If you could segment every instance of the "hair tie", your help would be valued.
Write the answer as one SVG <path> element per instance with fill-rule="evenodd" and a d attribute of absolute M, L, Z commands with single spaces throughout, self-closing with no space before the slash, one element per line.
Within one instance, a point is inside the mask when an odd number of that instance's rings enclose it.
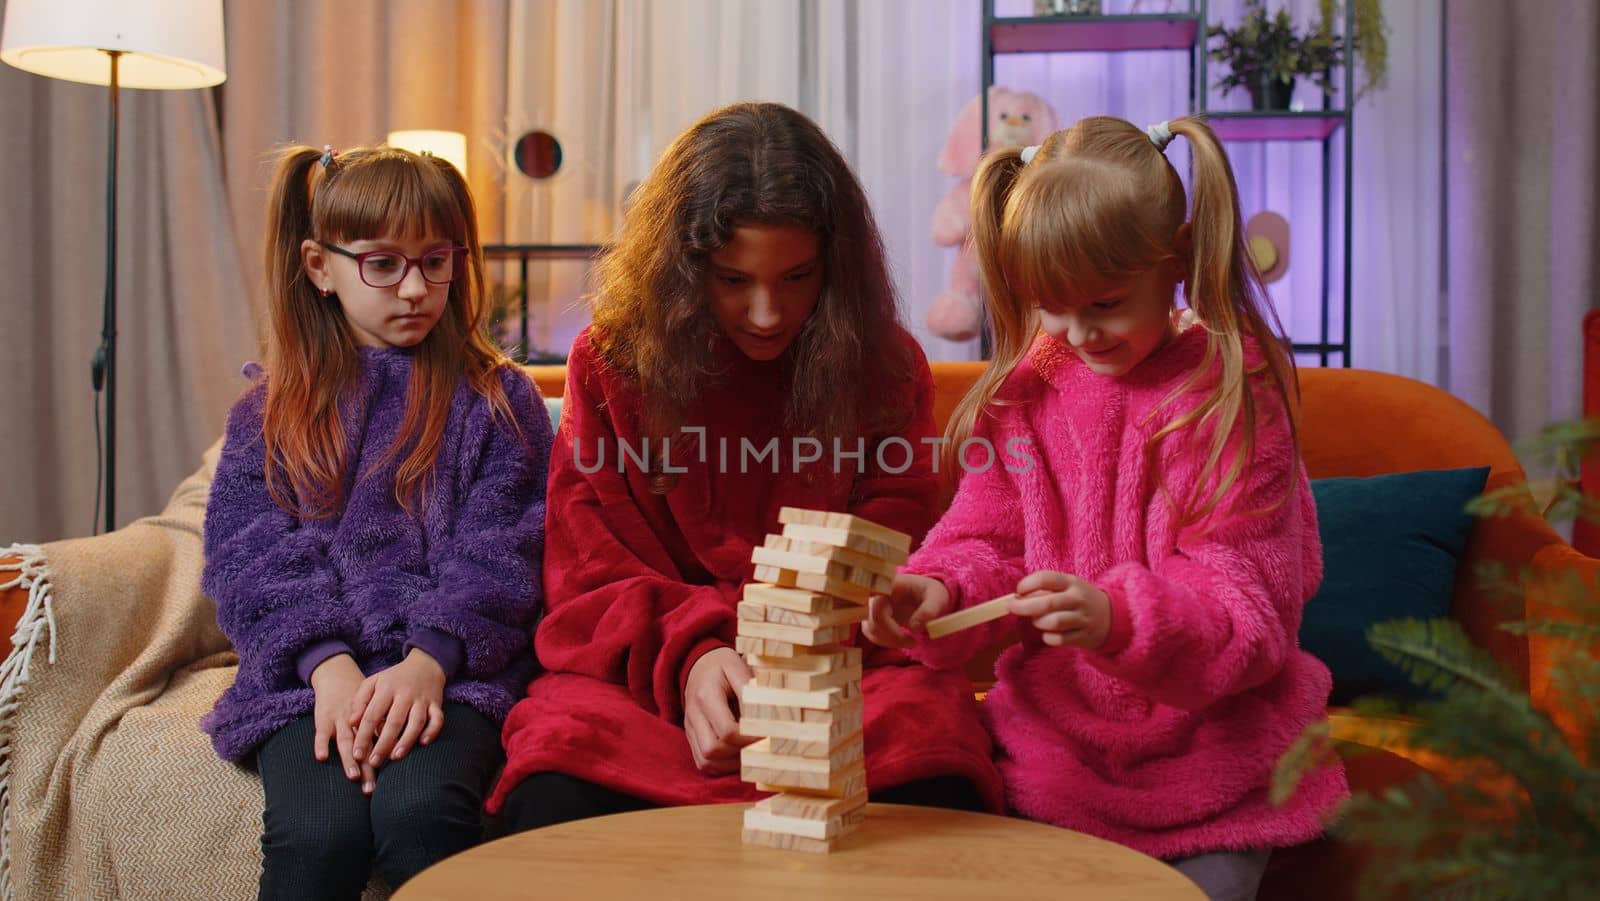
<path fill-rule="evenodd" d="M 334 150 L 331 144 L 324 144 L 323 153 L 319 161 L 324 170 L 329 167 L 333 161 L 334 155 Z"/>
<path fill-rule="evenodd" d="M 1023 165 L 1030 163 L 1040 149 L 1040 145 L 1030 145 L 1023 148 L 1020 154 L 1020 158 Z"/>
<path fill-rule="evenodd" d="M 1173 139 L 1173 135 L 1169 127 L 1169 120 L 1148 126 L 1145 130 L 1146 134 L 1159 150 L 1163 152 Z"/>

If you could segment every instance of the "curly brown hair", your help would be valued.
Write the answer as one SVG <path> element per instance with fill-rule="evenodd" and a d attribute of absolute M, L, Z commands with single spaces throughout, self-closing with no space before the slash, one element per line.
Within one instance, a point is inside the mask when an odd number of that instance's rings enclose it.
<path fill-rule="evenodd" d="M 634 194 L 617 239 L 599 258 L 595 274 L 590 337 L 608 364 L 637 382 L 647 412 L 646 433 L 664 437 L 674 434 L 703 388 L 718 377 L 715 348 L 720 333 L 708 301 L 709 257 L 729 242 L 736 228 L 747 226 L 799 226 L 820 237 L 823 285 L 818 301 L 786 357 L 791 373 L 784 423 L 796 433 L 829 441 L 902 428 L 912 412 L 889 405 L 862 410 L 862 398 L 839 390 L 841 385 L 886 386 L 911 379 L 915 359 L 899 324 L 897 298 L 887 270 L 883 245 L 864 192 L 842 155 L 816 124 L 797 111 L 776 103 L 740 103 L 714 110 L 678 136 Z M 895 392 L 879 390 L 868 396 L 889 399 Z"/>

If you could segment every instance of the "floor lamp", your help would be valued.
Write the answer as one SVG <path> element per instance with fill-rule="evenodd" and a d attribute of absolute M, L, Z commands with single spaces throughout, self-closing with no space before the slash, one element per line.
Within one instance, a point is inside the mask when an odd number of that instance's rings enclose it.
<path fill-rule="evenodd" d="M 119 88 L 146 89 L 191 89 L 217 85 L 226 79 L 222 0 L 6 0 L 3 29 L 0 33 L 0 61 L 33 73 L 64 80 L 109 87 L 109 125 L 106 214 L 106 260 L 102 342 L 92 365 L 92 381 L 95 391 L 106 390 L 106 425 L 104 470 L 105 530 L 115 529 L 116 346 L 117 342 L 116 243 Z"/>

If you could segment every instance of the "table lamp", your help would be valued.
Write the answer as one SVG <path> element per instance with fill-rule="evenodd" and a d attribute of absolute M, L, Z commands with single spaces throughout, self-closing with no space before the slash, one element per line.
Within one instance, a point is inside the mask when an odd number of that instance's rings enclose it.
<path fill-rule="evenodd" d="M 419 153 L 427 153 L 446 160 L 456 167 L 465 179 L 467 172 L 467 137 L 460 132 L 436 130 L 402 130 L 389 132 L 386 140 L 387 145 Z"/>

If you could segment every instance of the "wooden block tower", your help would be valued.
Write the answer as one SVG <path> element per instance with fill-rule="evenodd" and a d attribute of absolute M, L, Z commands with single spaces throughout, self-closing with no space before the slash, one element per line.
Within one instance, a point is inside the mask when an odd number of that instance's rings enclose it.
<path fill-rule="evenodd" d="M 906 560 L 911 537 L 852 515 L 784 507 L 780 512 L 783 534 L 770 536 L 752 554 L 757 582 L 747 585 L 738 612 L 737 650 L 746 656 L 755 676 L 742 690 L 740 732 L 762 739 L 742 750 L 741 777 L 764 791 L 778 792 L 745 812 L 743 834 L 746 843 L 825 853 L 862 822 L 867 796 L 864 764 L 861 648 L 845 646 L 852 625 L 866 619 L 866 599 L 873 593 L 888 593 L 896 568 Z"/>

